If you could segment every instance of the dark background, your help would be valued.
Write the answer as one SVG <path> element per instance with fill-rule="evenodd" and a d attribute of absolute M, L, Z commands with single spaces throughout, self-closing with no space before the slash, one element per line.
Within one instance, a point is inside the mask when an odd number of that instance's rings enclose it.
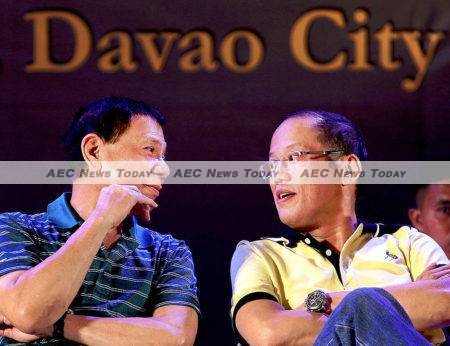
<path fill-rule="evenodd" d="M 450 80 L 450 42 L 447 34 L 450 24 L 450 3 L 446 1 L 271 1 L 246 2 L 225 0 L 212 1 L 36 1 L 18 2 L 10 0 L 2 2 L 0 40 L 0 73 L 1 93 L 0 160 L 63 160 L 60 136 L 73 113 L 88 102 L 107 95 L 124 95 L 157 105 L 169 118 L 166 134 L 169 160 L 262 160 L 266 158 L 271 134 L 282 115 L 303 108 L 316 108 L 345 114 L 359 126 L 366 137 L 370 160 L 449 160 Z M 33 59 L 33 26 L 22 18 L 26 12 L 40 9 L 65 9 L 82 16 L 90 25 L 95 41 L 110 31 L 178 30 L 184 33 L 196 29 L 207 30 L 214 35 L 217 51 L 223 37 L 232 30 L 243 28 L 256 32 L 265 42 L 265 58 L 261 65 L 251 73 L 238 74 L 221 67 L 215 72 L 183 73 L 177 66 L 177 59 L 181 52 L 175 48 L 163 73 L 155 74 L 147 65 L 141 49 L 135 44 L 135 55 L 141 66 L 133 73 L 102 74 L 95 65 L 101 53 L 95 50 L 85 65 L 72 73 L 27 73 L 24 69 Z M 269 189 L 260 185 L 167 185 L 158 201 L 160 206 L 153 216 L 151 226 L 162 233 L 167 232 L 187 241 L 193 253 L 200 285 L 200 296 L 203 314 L 198 345 L 231 345 L 229 261 L 238 241 L 268 235 L 277 236 L 279 225 Z M 408 93 L 400 88 L 401 79 L 416 72 L 403 44 L 397 43 L 394 50 L 396 57 L 403 58 L 403 67 L 394 72 L 383 71 L 378 65 L 376 41 L 371 37 L 371 59 L 375 66 L 372 72 L 353 72 L 346 69 L 332 73 L 313 73 L 297 64 L 288 48 L 291 26 L 302 13 L 316 7 L 342 8 L 348 22 L 347 29 L 340 30 L 325 21 L 315 25 L 311 33 L 311 47 L 316 57 L 325 61 L 342 48 L 347 48 L 351 58 L 352 48 L 347 33 L 360 27 L 352 21 L 352 12 L 362 4 L 371 13 L 367 26 L 371 35 L 389 20 L 399 29 L 416 29 L 422 31 L 445 31 L 447 36 L 440 45 L 422 85 L 416 92 Z M 407 221 L 406 209 L 412 202 L 412 188 L 408 186 L 375 186 L 366 186 L 357 215 L 371 221 L 402 223 Z M 0 185 L 0 211 L 38 212 L 45 209 L 48 203 L 70 186 Z M 52 40 L 54 58 L 62 61 L 70 56 L 73 42 L 70 30 L 65 25 L 54 25 Z M 245 45 L 240 53 L 245 57 Z"/>

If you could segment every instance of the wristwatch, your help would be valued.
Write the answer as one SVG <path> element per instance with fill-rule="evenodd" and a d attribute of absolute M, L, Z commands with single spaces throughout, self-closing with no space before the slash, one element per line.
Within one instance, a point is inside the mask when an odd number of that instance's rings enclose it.
<path fill-rule="evenodd" d="M 64 325 L 65 319 L 67 316 L 68 315 L 72 315 L 74 314 L 73 310 L 69 309 L 68 309 L 60 319 L 54 324 L 53 335 L 54 338 L 63 339 L 64 339 Z"/>
<path fill-rule="evenodd" d="M 307 295 L 304 304 L 308 312 L 319 312 L 327 314 L 331 313 L 331 299 L 330 295 L 325 292 L 321 290 L 315 290 Z"/>

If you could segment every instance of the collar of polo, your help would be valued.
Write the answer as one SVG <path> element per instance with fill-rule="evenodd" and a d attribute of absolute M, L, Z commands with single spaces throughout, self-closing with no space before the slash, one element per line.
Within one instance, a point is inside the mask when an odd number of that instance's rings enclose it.
<path fill-rule="evenodd" d="M 70 229 L 75 227 L 81 225 L 84 221 L 77 213 L 70 203 L 71 193 L 66 192 L 61 195 L 55 200 L 48 205 L 47 210 L 48 220 L 58 228 L 65 229 Z"/>
<path fill-rule="evenodd" d="M 73 229 L 82 225 L 84 221 L 75 210 L 70 203 L 71 193 L 65 192 L 55 200 L 48 205 L 47 210 L 48 220 L 59 229 Z M 139 225 L 136 216 L 131 216 L 124 221 L 122 229 L 123 235 L 130 236 L 138 242 L 140 248 L 147 248 L 152 242 L 152 238 L 148 229 Z"/>
<path fill-rule="evenodd" d="M 317 241 L 315 238 L 306 232 L 297 231 L 287 226 L 282 229 L 282 236 L 288 240 L 287 247 L 293 248 L 297 246 L 298 242 L 302 242 L 309 246 L 314 248 L 325 254 L 329 250 L 334 251 L 330 249 L 322 242 Z M 402 226 L 400 225 L 387 225 L 380 223 L 374 223 L 360 222 L 355 229 L 356 230 L 362 228 L 361 234 L 371 234 L 375 237 L 380 236 L 384 234 L 390 234 Z"/>

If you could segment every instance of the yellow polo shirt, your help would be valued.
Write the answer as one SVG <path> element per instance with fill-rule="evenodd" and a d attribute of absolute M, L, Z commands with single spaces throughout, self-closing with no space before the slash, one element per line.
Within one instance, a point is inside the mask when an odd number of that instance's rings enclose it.
<path fill-rule="evenodd" d="M 237 246 L 231 262 L 231 276 L 233 293 L 231 314 L 234 320 L 236 309 L 251 300 L 267 297 L 275 300 L 286 309 L 295 309 L 303 303 L 308 293 L 320 288 L 326 292 L 347 291 L 362 287 L 380 287 L 401 284 L 415 281 L 428 265 L 434 262 L 447 264 L 449 260 L 443 251 L 434 240 L 413 228 L 402 226 L 394 228 L 380 224 L 360 224 L 345 243 L 339 255 L 309 235 L 288 229 L 282 238 L 264 238 L 253 242 L 241 241 Z M 433 343 L 444 342 L 444 336 L 441 330 L 426 332 L 426 337 Z"/>

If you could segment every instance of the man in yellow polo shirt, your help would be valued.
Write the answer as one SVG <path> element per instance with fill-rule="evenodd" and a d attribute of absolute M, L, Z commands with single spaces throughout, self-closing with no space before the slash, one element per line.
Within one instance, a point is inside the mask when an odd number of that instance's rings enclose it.
<path fill-rule="evenodd" d="M 231 276 L 233 292 L 231 313 L 236 334 L 242 343 L 262 345 L 295 344 L 339 345 L 356 344 L 423 345 L 443 342 L 445 338 L 440 328 L 450 324 L 450 262 L 441 248 L 432 239 L 412 228 L 358 223 L 355 212 L 356 190 L 354 183 L 330 184 L 292 184 L 282 166 L 284 162 L 309 160 L 344 161 L 352 169 L 360 167 L 360 160 L 365 160 L 367 155 L 362 135 L 349 120 L 341 115 L 319 111 L 303 111 L 289 116 L 275 131 L 270 145 L 270 160 L 272 169 L 276 171 L 270 182 L 272 193 L 279 216 L 286 229 L 280 238 L 265 238 L 254 242 L 243 241 L 238 244 L 231 263 Z"/>

